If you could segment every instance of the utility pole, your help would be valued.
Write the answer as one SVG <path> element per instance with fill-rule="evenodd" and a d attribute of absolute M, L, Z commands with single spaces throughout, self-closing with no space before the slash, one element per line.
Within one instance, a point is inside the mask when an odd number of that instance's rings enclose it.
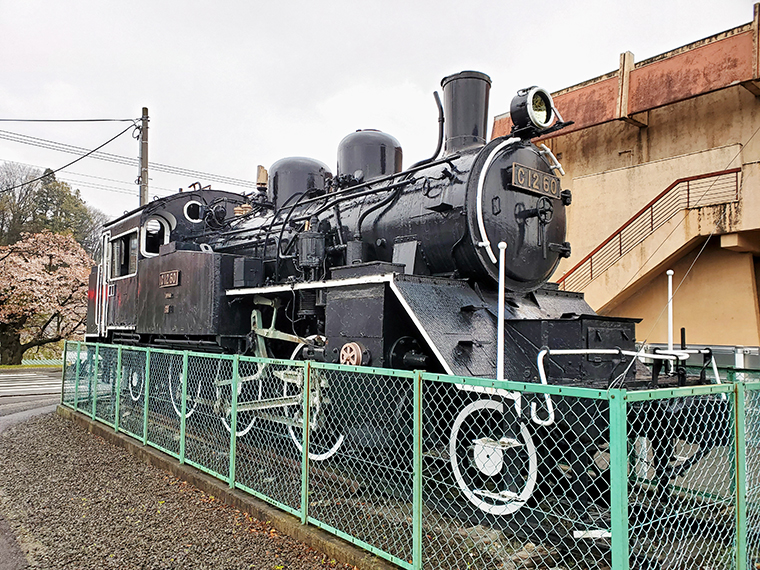
<path fill-rule="evenodd" d="M 140 137 L 140 170 L 139 174 L 140 192 L 140 200 L 139 205 L 143 206 L 147 205 L 149 201 L 148 188 L 148 124 L 149 120 L 148 115 L 148 108 L 142 107 L 142 115 Z"/>

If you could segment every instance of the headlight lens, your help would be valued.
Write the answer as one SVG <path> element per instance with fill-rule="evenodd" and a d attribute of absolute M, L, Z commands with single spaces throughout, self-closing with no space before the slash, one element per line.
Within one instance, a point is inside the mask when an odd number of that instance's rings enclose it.
<path fill-rule="evenodd" d="M 548 109 L 546 104 L 546 100 L 537 93 L 534 94 L 532 103 L 533 109 L 533 113 L 537 121 L 541 123 L 546 123 L 549 115 L 550 109 Z"/>
<path fill-rule="evenodd" d="M 542 129 L 549 127 L 553 119 L 553 105 L 551 97 L 544 89 L 534 88 L 529 93 L 529 99 L 530 103 L 529 110 L 529 116 L 533 124 L 537 127 Z"/>

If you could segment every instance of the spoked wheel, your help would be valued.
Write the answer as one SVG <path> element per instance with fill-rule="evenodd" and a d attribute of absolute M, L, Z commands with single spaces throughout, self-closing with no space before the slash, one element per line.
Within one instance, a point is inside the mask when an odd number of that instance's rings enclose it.
<path fill-rule="evenodd" d="M 319 383 L 319 378 L 312 378 L 312 383 L 310 395 L 310 410 L 309 459 L 315 461 L 323 461 L 333 457 L 345 440 L 345 436 L 333 423 L 335 418 L 329 413 L 329 409 L 325 407 L 323 401 L 323 390 Z M 288 430 L 289 436 L 299 451 L 303 454 L 303 429 L 289 425 Z M 286 382 L 284 388 L 284 396 L 300 395 L 303 403 L 303 383 L 299 386 L 295 384 Z M 288 416 L 297 423 L 303 424 L 303 404 L 296 406 L 288 407 Z M 291 356 L 291 361 L 299 358 L 304 345 L 298 345 Z M 308 340 L 315 340 L 317 336 L 311 336 Z"/>
<path fill-rule="evenodd" d="M 512 513 L 524 506 L 534 491 L 537 478 L 537 457 L 532 438 L 525 424 L 521 423 L 514 412 L 512 404 L 489 399 L 480 399 L 471 403 L 461 410 L 453 423 L 449 448 L 451 464 L 455 480 L 465 497 L 478 508 L 493 515 L 504 515 Z"/>
<path fill-rule="evenodd" d="M 200 400 L 202 383 L 200 378 L 191 378 L 189 372 L 184 380 L 182 376 L 181 366 L 178 371 L 173 365 L 170 365 L 168 381 L 168 386 L 171 403 L 176 415 L 181 418 L 182 416 L 182 394 L 184 382 L 188 382 L 186 393 L 187 399 L 184 418 L 190 418 L 197 408 Z"/>
<path fill-rule="evenodd" d="M 217 401 L 219 405 L 218 412 L 225 428 L 229 434 L 232 430 L 232 383 L 222 385 L 217 385 L 216 389 Z M 252 428 L 257 417 L 253 411 L 237 411 L 237 416 L 236 437 L 241 437 L 246 435 Z M 237 389 L 237 402 L 255 401 L 262 398 L 255 392 L 254 385 L 258 382 L 238 382 Z"/>
<path fill-rule="evenodd" d="M 130 397 L 133 402 L 138 402 L 143 395 L 145 383 L 145 376 L 144 369 L 136 367 L 124 366 L 123 370 L 122 385 L 126 382 Z"/>
<path fill-rule="evenodd" d="M 237 402 L 238 406 L 261 401 L 264 397 L 264 383 L 270 369 L 270 365 L 262 362 L 240 361 L 237 388 Z M 217 371 L 217 378 L 215 382 L 218 412 L 225 428 L 229 434 L 232 430 L 232 382 L 226 379 L 220 382 L 220 367 Z M 242 411 L 238 409 L 237 416 L 236 437 L 245 436 L 252 428 L 257 418 L 256 412 L 249 410 Z M 254 356 L 267 357 L 266 347 L 262 344 L 255 352 Z"/>
<path fill-rule="evenodd" d="M 311 420 L 311 431 L 309 435 L 309 459 L 315 461 L 324 461 L 334 456 L 344 442 L 345 437 L 340 431 L 337 426 L 331 425 L 330 418 L 320 411 L 320 404 L 313 391 L 312 393 L 310 410 Z M 288 426 L 289 435 L 299 451 L 303 453 L 303 428 Z M 302 423 L 303 417 L 302 409 L 293 414 L 292 419 Z"/>
<path fill-rule="evenodd" d="M 238 412 L 238 416 L 236 430 L 236 437 L 241 437 L 246 435 L 252 428 L 255 422 L 256 418 L 253 412 L 247 411 L 242 412 Z M 220 417 L 227 432 L 231 433 L 232 429 L 231 408 L 231 400 L 228 396 L 223 412 Z M 240 399 L 240 390 L 238 390 L 238 399 Z"/>

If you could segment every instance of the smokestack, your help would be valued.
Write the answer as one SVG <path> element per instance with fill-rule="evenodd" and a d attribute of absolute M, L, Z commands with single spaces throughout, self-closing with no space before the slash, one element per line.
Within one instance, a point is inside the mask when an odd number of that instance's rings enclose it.
<path fill-rule="evenodd" d="M 486 138 L 488 115 L 488 106 L 491 81 L 488 75 L 474 71 L 464 71 L 457 74 L 445 77 L 441 82 L 444 97 L 445 133 L 444 155 L 447 155 L 475 147 L 486 145 Z"/>

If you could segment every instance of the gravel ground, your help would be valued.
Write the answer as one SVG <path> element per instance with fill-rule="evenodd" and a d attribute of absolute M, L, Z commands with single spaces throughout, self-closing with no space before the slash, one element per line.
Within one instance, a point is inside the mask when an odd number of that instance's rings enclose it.
<path fill-rule="evenodd" d="M 53 414 L 46 414 L 6 429 L 0 436 L 0 514 L 17 538 L 31 568 L 63 568 L 176 569 L 193 568 L 279 570 L 351 568 L 337 563 L 305 545 L 278 533 L 263 521 L 258 521 L 163 471 L 143 463 L 116 447 Z"/>

